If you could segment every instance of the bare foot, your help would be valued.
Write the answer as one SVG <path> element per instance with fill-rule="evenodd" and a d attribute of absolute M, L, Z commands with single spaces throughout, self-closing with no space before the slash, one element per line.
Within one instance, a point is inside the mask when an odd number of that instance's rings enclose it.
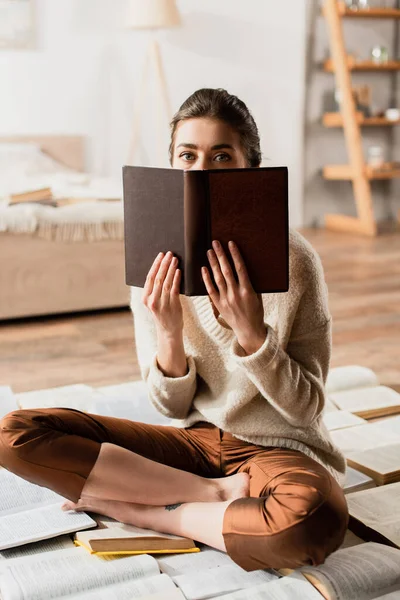
<path fill-rule="evenodd" d="M 218 479 L 218 482 L 220 486 L 220 500 L 225 501 L 230 500 L 234 500 L 240 498 L 249 496 L 250 477 L 248 473 L 238 473 L 234 475 Z"/>
<path fill-rule="evenodd" d="M 91 511 L 115 519 L 120 522 L 134 525 L 138 527 L 145 527 L 145 523 L 144 519 L 145 515 L 149 509 L 149 507 L 142 505 L 120 501 L 109 500 L 105 500 L 87 496 L 79 499 L 77 503 L 67 500 L 61 507 L 63 511 L 72 510 L 79 512 L 84 511 Z"/>

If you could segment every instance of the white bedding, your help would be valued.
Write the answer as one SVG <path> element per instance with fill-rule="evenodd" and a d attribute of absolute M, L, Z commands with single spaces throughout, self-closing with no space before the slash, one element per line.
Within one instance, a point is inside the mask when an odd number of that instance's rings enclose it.
<path fill-rule="evenodd" d="M 99 238 L 110 237 L 120 237 L 123 220 L 122 181 L 78 172 L 62 165 L 41 151 L 40 146 L 34 143 L 0 143 L 0 231 L 32 233 L 36 231 L 41 232 L 43 237 L 49 237 L 56 226 L 81 225 L 80 235 L 76 228 L 74 235 L 68 234 L 69 238 L 84 239 L 84 225 L 92 225 L 92 236 Z M 9 205 L 11 195 L 51 187 L 54 199 L 69 198 L 87 199 L 88 201 L 66 206 L 54 207 L 31 203 Z M 100 231 L 99 225 L 119 223 L 118 235 L 108 235 L 106 230 Z M 103 202 L 110 199 L 117 200 L 113 202 Z"/>

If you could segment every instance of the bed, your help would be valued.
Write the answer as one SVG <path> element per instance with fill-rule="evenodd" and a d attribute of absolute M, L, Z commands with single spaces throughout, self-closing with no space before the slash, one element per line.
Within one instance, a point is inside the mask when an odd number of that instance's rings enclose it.
<path fill-rule="evenodd" d="M 129 302 L 129 288 L 125 285 L 122 198 L 115 198 L 113 202 L 105 202 L 109 190 L 104 192 L 106 197 L 92 198 L 107 188 L 112 189 L 111 183 L 103 178 L 96 178 L 84 172 L 84 139 L 76 136 L 19 136 L 0 139 L 0 168 L 3 149 L 3 165 L 10 181 L 2 177 L 3 188 L 0 192 L 0 320 L 127 306 Z M 5 192 L 12 179 L 21 189 L 29 184 L 20 178 L 21 169 L 16 168 L 11 178 L 13 167 L 7 168 L 7 160 L 12 165 L 13 148 L 19 160 L 23 157 L 27 165 L 33 156 L 48 167 L 49 173 L 34 173 L 38 184 L 54 185 L 55 197 L 67 196 L 77 202 L 71 206 L 57 207 L 30 203 L 11 207 L 7 202 Z"/>

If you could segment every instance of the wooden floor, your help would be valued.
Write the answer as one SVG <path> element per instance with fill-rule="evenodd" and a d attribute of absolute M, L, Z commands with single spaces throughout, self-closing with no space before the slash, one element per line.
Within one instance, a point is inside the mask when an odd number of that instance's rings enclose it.
<path fill-rule="evenodd" d="M 333 318 L 333 350 L 331 367 L 353 364 L 357 364 L 372 368 L 378 375 L 382 384 L 388 385 L 400 391 L 400 233 L 387 233 L 373 239 L 315 229 L 303 229 L 302 233 L 312 244 L 321 256 L 330 295 L 330 308 Z M 10 385 L 15 392 L 80 383 L 98 386 L 140 379 L 134 344 L 133 320 L 129 309 L 0 323 L 0 385 Z"/>

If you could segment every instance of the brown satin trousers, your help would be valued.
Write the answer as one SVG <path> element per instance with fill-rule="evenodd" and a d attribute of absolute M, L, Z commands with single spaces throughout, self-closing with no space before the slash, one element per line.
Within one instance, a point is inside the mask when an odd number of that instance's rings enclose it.
<path fill-rule="evenodd" d="M 342 544 L 349 520 L 347 505 L 342 489 L 329 472 L 320 464 L 299 451 L 273 447 L 263 447 L 244 442 L 210 424 L 202 422 L 186 429 L 141 423 L 119 418 L 100 416 L 66 408 L 14 410 L 0 421 L 0 465 L 28 481 L 46 487 L 77 503 L 87 478 L 97 459 L 102 442 L 112 443 L 160 463 L 208 478 L 217 478 L 243 472 L 250 473 L 250 497 L 234 500 L 226 509 L 223 521 L 223 535 L 228 555 L 245 570 L 318 565 Z"/>

